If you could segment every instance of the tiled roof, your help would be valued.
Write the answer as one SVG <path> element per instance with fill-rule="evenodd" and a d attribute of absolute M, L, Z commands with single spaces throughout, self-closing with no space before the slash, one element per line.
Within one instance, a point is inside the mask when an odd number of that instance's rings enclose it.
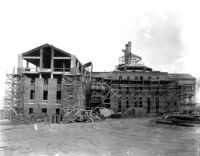
<path fill-rule="evenodd" d="M 168 78 L 173 79 L 195 79 L 195 77 L 191 76 L 193 75 L 187 74 L 181 74 L 173 73 L 169 73 L 168 76 Z"/>

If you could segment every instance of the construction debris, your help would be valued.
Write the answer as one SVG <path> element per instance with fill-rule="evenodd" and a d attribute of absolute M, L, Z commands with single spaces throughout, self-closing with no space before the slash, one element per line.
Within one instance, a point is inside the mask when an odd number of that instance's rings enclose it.
<path fill-rule="evenodd" d="M 64 115 L 62 123 L 67 123 L 82 122 L 90 122 L 99 121 L 103 119 L 101 118 L 94 113 L 90 112 L 92 111 L 83 110 L 79 111 L 77 110 L 73 110 L 67 114 Z"/>
<path fill-rule="evenodd" d="M 98 111 L 100 111 L 100 115 L 104 116 L 105 117 L 111 117 L 112 113 L 113 114 L 115 113 L 111 110 L 106 108 L 103 108 Z"/>
<path fill-rule="evenodd" d="M 99 116 L 99 114 L 91 111 L 85 110 L 77 111 L 79 110 L 73 110 L 63 115 L 51 115 L 43 113 L 35 113 L 28 116 L 25 116 L 24 113 L 19 114 L 14 116 L 13 114 L 11 121 L 12 120 L 16 120 L 21 121 L 25 123 L 60 123 L 67 123 L 84 122 L 94 122 L 101 121 L 105 119 L 103 116 Z"/>

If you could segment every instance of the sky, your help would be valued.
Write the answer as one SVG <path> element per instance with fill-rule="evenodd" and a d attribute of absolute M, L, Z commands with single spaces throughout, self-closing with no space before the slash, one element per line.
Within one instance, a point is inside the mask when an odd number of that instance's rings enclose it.
<path fill-rule="evenodd" d="M 18 54 L 25 52 L 43 44 L 47 43 L 55 46 L 78 57 L 82 63 L 86 63 L 92 60 L 94 67 L 94 71 L 112 71 L 118 63 L 119 57 L 123 55 L 122 50 L 128 41 L 132 41 L 132 52 L 142 57 L 144 64 L 156 70 L 168 72 L 189 73 L 196 77 L 200 77 L 200 67 L 199 54 L 200 48 L 199 44 L 200 32 L 200 12 L 198 0 L 106 0 L 29 0 L 0 0 L 0 46 L 1 52 L 0 63 L 1 67 L 0 70 L 1 74 L 0 79 L 0 99 L 3 99 L 5 92 L 6 73 L 11 72 L 13 67 L 17 65 Z"/>

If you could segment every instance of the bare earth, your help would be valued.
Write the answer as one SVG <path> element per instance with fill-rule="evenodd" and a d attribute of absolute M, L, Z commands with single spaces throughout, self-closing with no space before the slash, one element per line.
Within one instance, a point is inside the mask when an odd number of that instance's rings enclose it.
<path fill-rule="evenodd" d="M 94 156 L 200 156 L 199 146 L 200 132 L 200 127 L 182 127 L 162 125 L 158 125 L 151 123 L 149 118 L 135 118 L 133 119 L 118 119 L 116 120 L 108 119 L 102 122 L 90 123 L 60 124 L 23 124 L 14 124 L 9 121 L 0 121 L 0 155 L 3 156 L 44 156 Z"/>

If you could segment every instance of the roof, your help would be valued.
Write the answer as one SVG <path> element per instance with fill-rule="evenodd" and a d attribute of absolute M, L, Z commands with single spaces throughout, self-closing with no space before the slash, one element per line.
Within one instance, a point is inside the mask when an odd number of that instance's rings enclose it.
<path fill-rule="evenodd" d="M 189 74 L 181 74 L 173 73 L 169 73 L 168 76 L 170 79 L 196 79 L 196 78 Z"/>
<path fill-rule="evenodd" d="M 44 44 L 44 45 L 39 46 L 33 49 L 23 53 L 21 54 L 24 56 L 28 55 L 32 53 L 41 49 L 42 48 L 48 47 L 53 48 L 53 49 L 58 51 L 58 52 L 66 55 L 71 56 L 71 54 L 60 49 L 52 45 L 48 44 Z"/>
<path fill-rule="evenodd" d="M 152 68 L 148 67 L 143 64 L 122 64 L 118 65 L 117 69 L 120 70 L 125 70 L 123 69 L 135 71 L 139 70 L 144 71 L 142 70 L 148 71 L 152 71 Z"/>

